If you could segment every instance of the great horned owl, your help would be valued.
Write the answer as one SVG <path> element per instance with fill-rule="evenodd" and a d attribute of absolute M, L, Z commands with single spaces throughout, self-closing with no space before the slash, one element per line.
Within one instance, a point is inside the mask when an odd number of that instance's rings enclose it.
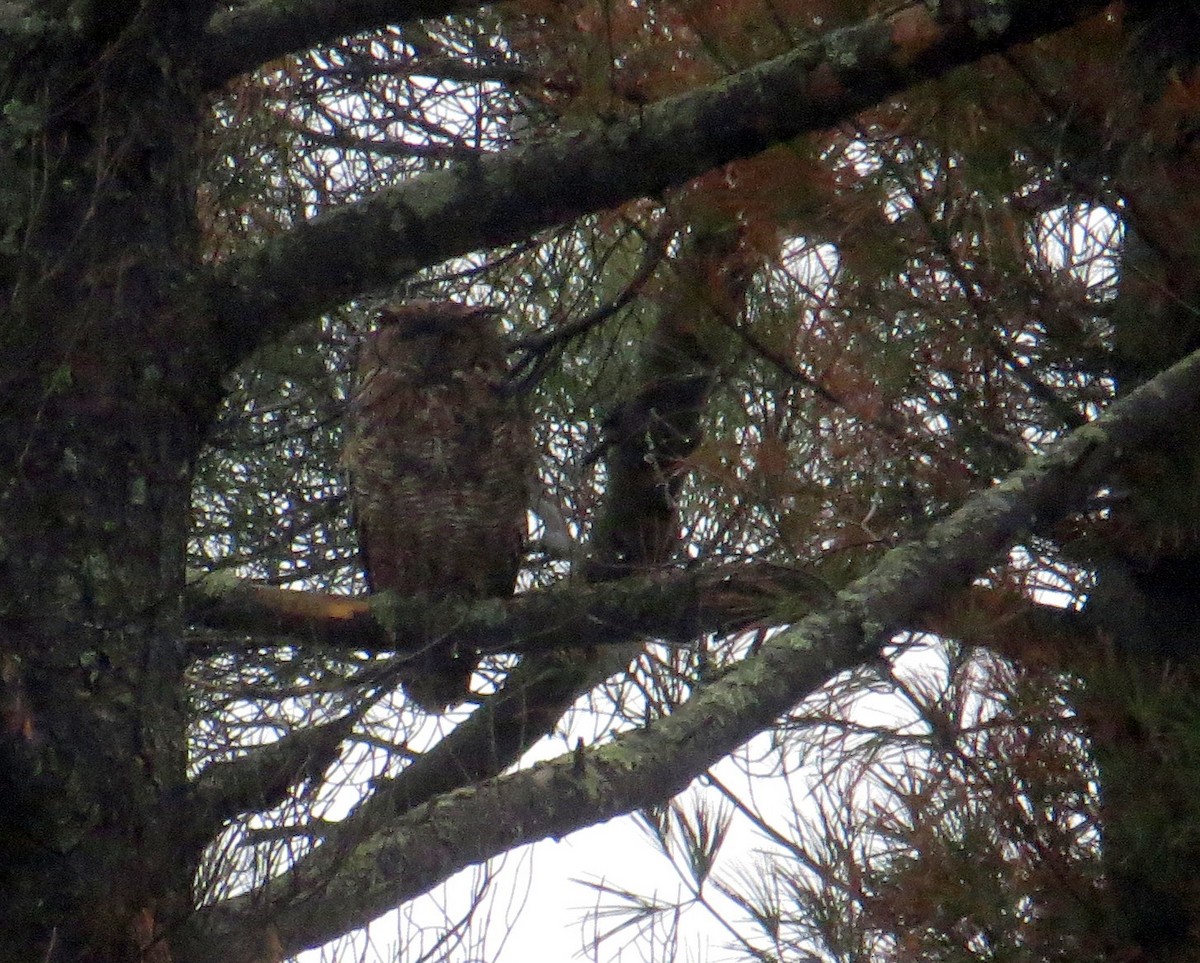
<path fill-rule="evenodd" d="M 369 589 L 437 600 L 509 596 L 513 593 L 525 534 L 532 444 L 531 429 L 516 400 L 503 391 L 507 370 L 502 342 L 492 310 L 449 302 L 411 302 L 382 312 L 379 329 L 365 337 L 359 351 L 356 391 L 351 403 L 345 460 L 349 472 L 361 552 Z M 414 655 L 405 690 L 423 709 L 439 711 L 466 698 L 478 655 L 434 644 Z"/>

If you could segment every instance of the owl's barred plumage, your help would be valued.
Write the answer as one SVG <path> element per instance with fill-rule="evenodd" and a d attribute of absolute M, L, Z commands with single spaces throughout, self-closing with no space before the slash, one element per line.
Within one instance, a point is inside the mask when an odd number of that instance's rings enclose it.
<path fill-rule="evenodd" d="M 370 590 L 425 597 L 431 601 L 509 596 L 514 590 L 526 528 L 527 487 L 532 457 L 531 428 L 517 401 L 503 391 L 507 371 L 503 344 L 493 310 L 448 302 L 413 302 L 382 312 L 379 329 L 364 337 L 359 353 L 356 390 L 350 408 L 345 459 L 349 471 L 361 553 Z M 469 679 L 479 659 L 475 653 L 454 651 L 436 643 L 417 654 L 405 690 L 423 708 L 437 712 L 469 696 Z"/>

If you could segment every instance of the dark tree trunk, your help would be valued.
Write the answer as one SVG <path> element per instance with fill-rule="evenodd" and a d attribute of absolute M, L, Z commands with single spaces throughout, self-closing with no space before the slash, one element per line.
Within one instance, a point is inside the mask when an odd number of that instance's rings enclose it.
<path fill-rule="evenodd" d="M 1173 445 L 1128 453 L 1113 490 L 1118 505 L 1108 518 L 1112 528 L 1096 559 L 1096 587 L 1087 605 L 1098 631 L 1101 654 L 1083 670 L 1082 714 L 1088 725 L 1101 778 L 1104 855 L 1122 939 L 1133 959 L 1152 961 L 1194 960 L 1200 931 L 1200 676 L 1200 425 L 1184 426 Z M 1121 173 L 1128 210 L 1120 295 L 1114 311 L 1114 362 L 1120 392 L 1127 392 L 1200 345 L 1200 268 L 1195 225 L 1200 222 L 1200 157 L 1187 132 L 1162 128 L 1127 148 Z M 1148 117 L 1173 76 L 1190 71 L 1196 62 L 1195 38 L 1200 28 L 1195 10 L 1170 6 L 1141 25 L 1130 71 Z"/>
<path fill-rule="evenodd" d="M 109 4 L 98 14 L 83 4 L 75 34 L 57 28 L 4 58 L 8 124 L 0 162 L 3 213 L 0 421 L 0 617 L 5 638 L 0 663 L 0 960 L 141 960 L 163 952 L 189 901 L 195 855 L 181 818 L 187 765 L 179 607 L 192 463 L 209 398 L 197 396 L 198 360 L 180 349 L 198 321 L 176 294 L 196 253 L 190 163 L 197 133 L 194 102 L 170 73 L 171 52 L 157 47 L 123 4 Z"/>
<path fill-rule="evenodd" d="M 1200 519 L 1194 506 L 1200 494 L 1200 432 L 1184 430 L 1176 447 L 1130 454 L 1115 492 L 1129 501 L 1113 513 L 1114 530 L 1096 563 L 1096 585 L 1086 608 L 1098 631 L 1098 651 L 1083 671 L 1082 716 L 1087 722 L 1100 775 L 1105 860 L 1123 938 L 1136 947 L 1135 960 L 1190 961 L 1200 932 L 1200 782 Z M 1138 298 L 1129 323 L 1195 348 L 1200 331 L 1189 311 L 1145 311 L 1146 301 Z"/>

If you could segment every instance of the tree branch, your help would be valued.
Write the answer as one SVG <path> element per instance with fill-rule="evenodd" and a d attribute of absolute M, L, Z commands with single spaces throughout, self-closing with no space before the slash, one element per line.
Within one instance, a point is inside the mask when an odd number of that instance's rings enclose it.
<path fill-rule="evenodd" d="M 1100 419 L 1071 433 L 1050 451 L 993 488 L 974 496 L 921 540 L 890 551 L 872 571 L 841 592 L 830 609 L 810 615 L 652 727 L 623 735 L 579 758 L 574 754 L 429 801 L 350 850 L 321 849 L 255 894 L 234 898 L 201 911 L 210 944 L 230 963 L 261 959 L 260 936 L 268 925 L 287 955 L 321 943 L 434 886 L 462 868 L 527 843 L 553 838 L 672 797 L 710 766 L 764 729 L 835 673 L 876 657 L 897 628 L 914 622 L 993 563 L 1022 536 L 1054 522 L 1088 497 L 1125 450 L 1152 441 L 1161 445 L 1164 433 L 1193 420 L 1200 405 L 1200 355 L 1197 351 L 1110 407 Z"/>
<path fill-rule="evenodd" d="M 330 723 L 297 730 L 271 743 L 253 748 L 234 759 L 210 764 L 201 771 L 192 786 L 189 804 L 194 816 L 185 822 L 193 832 L 198 848 L 207 845 L 225 822 L 245 812 L 267 810 L 282 802 L 293 787 L 307 780 L 319 780 L 323 772 L 336 759 L 339 745 L 350 733 L 357 719 L 357 714 L 351 713 Z"/>
<path fill-rule="evenodd" d="M 473 250 L 510 243 L 552 225 L 641 196 L 654 196 L 714 167 L 808 132 L 826 128 L 888 96 L 986 55 L 1070 24 L 1105 6 L 1104 0 L 1067 0 L 1049 5 L 1041 0 L 995 0 L 991 17 L 950 23 L 937 19 L 919 2 L 888 17 L 837 30 L 790 53 L 737 74 L 719 84 L 650 105 L 636 119 L 584 132 L 570 133 L 421 176 L 410 182 L 325 213 L 216 268 L 204 294 L 218 329 L 215 340 L 224 356 L 216 360 L 227 367 L 292 325 L 359 295 L 389 285 L 418 269 Z"/>
<path fill-rule="evenodd" d="M 235 8 L 216 12 L 205 27 L 198 70 L 204 89 L 213 90 L 229 80 L 286 54 L 299 52 L 347 35 L 419 18 L 435 18 L 459 11 L 478 8 L 482 3 L 468 3 L 461 0 L 257 0 Z"/>
<path fill-rule="evenodd" d="M 596 584 L 572 582 L 502 600 L 487 600 L 478 604 L 429 602 L 391 597 L 389 603 L 239 583 L 217 594 L 192 588 L 187 595 L 188 623 L 239 635 L 274 636 L 332 651 L 382 652 L 423 646 L 429 638 L 452 638 L 459 647 L 486 653 L 537 653 L 562 648 L 609 646 L 644 637 L 684 643 L 703 633 L 728 634 L 772 618 L 786 598 L 790 606 L 827 601 L 831 590 L 819 579 L 801 569 L 754 561 L 685 571 L 667 570 Z M 192 644 L 197 655 L 211 655 L 216 647 L 203 635 Z"/>

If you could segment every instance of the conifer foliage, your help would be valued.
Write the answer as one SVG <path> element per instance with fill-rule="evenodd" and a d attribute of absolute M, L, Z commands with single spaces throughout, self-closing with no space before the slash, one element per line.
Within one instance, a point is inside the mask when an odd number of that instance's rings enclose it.
<path fill-rule="evenodd" d="M 899 0 L 522 0 L 486 7 L 440 0 L 10 0 L 0 18 L 0 961 L 268 963 L 346 938 L 476 866 L 466 916 L 404 930 L 402 958 L 489 959 L 500 941 L 492 898 L 513 885 L 493 860 L 515 848 L 633 813 L 684 883 L 678 901 L 598 882 L 592 956 L 681 954 L 685 919 L 716 919 L 734 957 L 761 960 L 1193 960 L 1200 924 L 1200 429 L 1200 17 L 1187 0 Z M 456 304 L 501 341 L 487 370 L 439 371 L 438 383 L 519 411 L 529 505 L 516 594 L 367 591 L 344 454 L 355 367 L 380 318 L 415 304 Z M 476 670 L 449 699 L 412 700 L 413 656 Z M 429 504 L 419 563 L 435 574 L 462 544 Z M 450 433 L 488 422 L 460 412 Z"/>

